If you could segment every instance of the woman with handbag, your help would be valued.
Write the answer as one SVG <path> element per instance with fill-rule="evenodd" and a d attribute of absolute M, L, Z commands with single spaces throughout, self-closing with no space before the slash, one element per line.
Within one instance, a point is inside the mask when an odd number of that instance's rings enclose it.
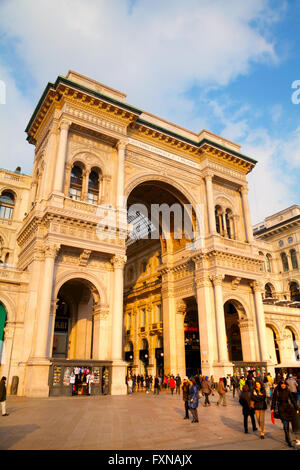
<path fill-rule="evenodd" d="M 267 408 L 266 398 L 266 394 L 264 386 L 259 381 L 255 381 L 252 393 L 251 394 L 251 399 L 254 403 L 254 408 L 256 417 L 260 430 L 260 435 L 261 439 L 264 439 L 265 429 L 265 411 Z"/>
<path fill-rule="evenodd" d="M 283 379 L 278 384 L 274 391 L 272 401 L 271 408 L 274 418 L 282 420 L 285 435 L 285 439 L 289 447 L 293 447 L 292 446 L 289 433 L 289 424 L 293 418 L 293 406 L 297 413 L 299 413 L 297 402 L 294 397 L 291 393 L 287 385 Z"/>
<path fill-rule="evenodd" d="M 198 420 L 198 414 L 197 410 L 198 406 L 198 397 L 199 389 L 197 385 L 196 381 L 193 377 L 192 382 L 192 384 L 189 390 L 189 408 L 191 412 L 193 418 L 192 423 L 200 422 Z"/>
<path fill-rule="evenodd" d="M 253 431 L 253 432 L 257 430 L 254 414 L 255 413 L 254 408 L 254 402 L 251 401 L 251 394 L 247 385 L 244 385 L 242 392 L 240 393 L 239 402 L 240 403 L 242 407 L 242 411 L 244 418 L 244 432 L 248 434 L 248 418 L 250 415 Z"/>

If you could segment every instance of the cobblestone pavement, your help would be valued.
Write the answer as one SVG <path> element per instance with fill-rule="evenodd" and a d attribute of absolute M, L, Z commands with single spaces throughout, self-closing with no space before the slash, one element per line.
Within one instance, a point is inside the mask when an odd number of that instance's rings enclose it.
<path fill-rule="evenodd" d="M 123 396 L 40 398 L 8 397 L 7 402 L 8 417 L 0 417 L 0 449 L 19 450 L 195 450 L 290 450 L 285 443 L 281 422 L 277 421 L 274 426 L 271 421 L 270 410 L 266 410 L 266 438 L 261 440 L 258 432 L 253 433 L 249 418 L 249 434 L 244 434 L 242 411 L 237 398 L 233 399 L 231 392 L 227 393 L 227 406 L 216 406 L 217 396 L 211 396 L 211 407 L 203 407 L 204 398 L 201 398 L 198 410 L 199 423 L 192 424 L 190 420 L 184 420 L 184 405 L 181 396 L 172 395 L 167 390 L 158 396 L 141 392 L 128 396 Z"/>

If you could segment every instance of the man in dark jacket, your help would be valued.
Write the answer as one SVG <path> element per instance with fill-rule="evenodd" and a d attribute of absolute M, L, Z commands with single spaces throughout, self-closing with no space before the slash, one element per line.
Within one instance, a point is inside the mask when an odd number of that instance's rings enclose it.
<path fill-rule="evenodd" d="M 2 416 L 8 416 L 8 414 L 6 412 L 6 377 L 3 376 L 0 383 L 0 399 L 2 410 Z"/>
<path fill-rule="evenodd" d="M 290 391 L 285 381 L 281 380 L 276 387 L 272 398 L 271 409 L 274 414 L 274 410 L 278 409 L 279 416 L 282 422 L 285 435 L 285 439 L 289 447 L 293 447 L 292 446 L 289 433 L 289 423 L 292 422 L 293 416 L 293 408 L 299 415 L 299 411 L 297 401 Z"/>

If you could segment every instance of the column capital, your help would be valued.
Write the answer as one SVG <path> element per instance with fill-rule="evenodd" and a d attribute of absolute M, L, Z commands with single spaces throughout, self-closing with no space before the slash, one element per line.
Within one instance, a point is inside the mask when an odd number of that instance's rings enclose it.
<path fill-rule="evenodd" d="M 213 176 L 214 176 L 214 172 L 213 171 L 209 169 L 210 170 L 206 170 L 203 174 L 203 178 L 207 181 L 208 180 L 212 180 Z"/>
<path fill-rule="evenodd" d="M 51 258 L 55 259 L 60 249 L 61 244 L 49 244 L 45 246 L 45 258 Z"/>
<path fill-rule="evenodd" d="M 254 292 L 258 292 L 260 293 L 264 291 L 264 287 L 262 282 L 260 281 L 255 280 L 250 283 L 250 287 L 252 288 Z"/>
<path fill-rule="evenodd" d="M 205 276 L 197 277 L 195 281 L 196 283 L 196 288 L 199 289 L 197 288 L 207 287 L 211 287 L 211 280 L 209 276 L 207 275 L 203 275 Z"/>
<path fill-rule="evenodd" d="M 116 145 L 116 146 L 119 151 L 121 150 L 125 150 L 127 146 L 127 144 L 128 144 L 126 140 L 119 140 Z"/>
<path fill-rule="evenodd" d="M 242 196 L 243 194 L 246 195 L 248 194 L 248 185 L 242 185 L 239 189 L 239 191 L 241 192 Z"/>
<path fill-rule="evenodd" d="M 61 119 L 63 120 L 59 123 L 59 129 L 62 130 L 68 130 L 71 125 L 71 121 L 65 119 Z"/>
<path fill-rule="evenodd" d="M 224 274 L 215 274 L 210 276 L 210 279 L 214 285 L 215 286 L 222 286 L 222 281 L 224 280 L 225 276 Z"/>
<path fill-rule="evenodd" d="M 127 256 L 125 255 L 114 255 L 112 259 L 111 258 L 111 263 L 112 263 L 115 269 L 124 269 L 124 265 L 125 265 L 127 260 Z"/>
<path fill-rule="evenodd" d="M 180 314 L 185 315 L 187 308 L 186 303 L 181 299 L 177 301 L 176 308 L 176 313 Z"/>

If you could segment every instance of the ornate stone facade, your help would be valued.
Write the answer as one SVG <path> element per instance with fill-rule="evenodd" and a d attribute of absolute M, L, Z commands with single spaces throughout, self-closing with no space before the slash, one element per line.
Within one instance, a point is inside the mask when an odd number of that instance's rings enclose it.
<path fill-rule="evenodd" d="M 259 229 L 253 237 L 247 194 L 247 175 L 257 162 L 242 154 L 238 145 L 205 130 L 197 134 L 144 112 L 126 103 L 124 94 L 71 71 L 64 77 L 59 77 L 54 84 L 49 84 L 26 129 L 28 140 L 35 148 L 32 176 L 6 171 L 0 171 L 1 210 L 0 227 L 0 296 L 1 314 L 6 316 L 1 363 L 1 375 L 19 377 L 18 395 L 49 396 L 49 368 L 55 355 L 74 360 L 104 360 L 112 362 L 112 394 L 126 394 L 125 377 L 127 366 L 139 373 L 193 373 L 197 371 L 218 377 L 231 372 L 236 362 L 267 363 L 269 371 L 292 356 L 291 344 L 300 343 L 300 321 L 295 286 L 299 281 L 299 270 L 296 264 L 299 248 L 298 211 L 285 223 L 269 220 L 267 230 Z M 288 271 L 279 269 L 283 261 L 276 236 L 293 238 L 289 245 Z M 63 306 L 67 305 L 67 330 L 63 339 L 57 331 L 57 318 Z M 168 208 L 169 224 L 159 215 L 163 205 Z M 176 210 L 187 223 L 188 229 L 176 223 Z M 136 234 L 143 228 L 149 235 L 129 238 L 133 227 Z M 272 300 L 266 294 L 266 284 L 271 284 Z M 272 269 L 265 262 L 267 254 L 271 257 Z M 147 212 L 141 219 L 140 210 Z"/>

